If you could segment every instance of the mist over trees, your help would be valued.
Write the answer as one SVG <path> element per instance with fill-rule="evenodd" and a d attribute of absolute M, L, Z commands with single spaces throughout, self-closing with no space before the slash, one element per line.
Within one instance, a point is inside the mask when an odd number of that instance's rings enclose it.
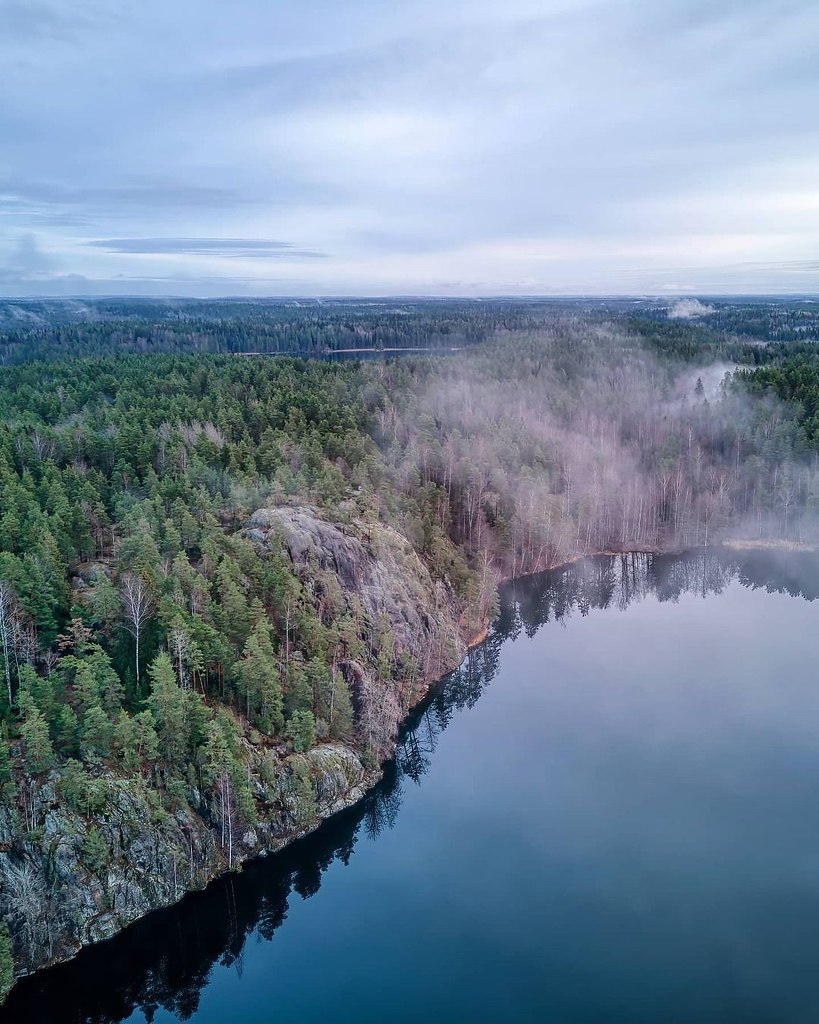
<path fill-rule="evenodd" d="M 419 488 L 436 496 L 440 524 L 468 553 L 482 555 L 505 576 L 532 571 L 593 550 L 674 549 L 711 544 L 726 535 L 801 541 L 815 536 L 819 479 L 817 475 L 815 404 L 803 400 L 798 407 L 785 403 L 795 371 L 805 389 L 816 388 L 816 363 L 801 359 L 798 370 L 767 369 L 756 373 L 722 364 L 699 366 L 658 355 L 619 327 L 564 320 L 550 331 L 485 345 L 465 359 L 435 365 L 395 363 L 377 369 L 385 394 L 399 397 L 380 409 L 380 439 L 400 487 L 408 494 Z M 408 523 L 408 532 L 419 536 L 423 527 Z"/>

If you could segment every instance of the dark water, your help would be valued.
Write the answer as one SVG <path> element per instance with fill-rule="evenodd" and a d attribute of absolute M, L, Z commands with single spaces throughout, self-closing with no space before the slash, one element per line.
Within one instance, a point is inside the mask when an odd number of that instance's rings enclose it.
<path fill-rule="evenodd" d="M 21 984 L 0 1019 L 35 1022 L 116 1021 L 276 1022 L 513 1021 L 556 1024 L 805 1022 L 819 1020 L 819 670 L 819 571 L 813 559 L 634 558 L 599 559 L 510 587 L 492 635 L 446 683 L 405 735 L 397 765 L 366 804 L 332 821 L 314 837 L 154 916 L 72 962 Z"/>

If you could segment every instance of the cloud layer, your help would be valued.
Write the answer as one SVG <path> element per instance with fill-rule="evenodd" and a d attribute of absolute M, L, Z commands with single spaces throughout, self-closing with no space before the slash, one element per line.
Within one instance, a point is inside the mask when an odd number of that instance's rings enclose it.
<path fill-rule="evenodd" d="M 206 0 L 126 4 L 121 0 L 0 0 L 0 60 L 5 71 L 0 123 L 0 290 L 8 294 L 165 292 L 192 294 L 466 294 L 819 292 L 819 134 L 815 129 L 819 84 L 819 6 L 809 0 L 505 0 L 406 0 L 401 4 L 324 0 L 239 0 L 230 6 Z"/>
<path fill-rule="evenodd" d="M 159 255 L 212 256 L 234 258 L 252 258 L 296 260 L 302 258 L 320 258 L 326 255 L 315 251 L 299 249 L 286 242 L 249 238 L 147 238 L 96 239 L 85 244 L 113 253 Z"/>

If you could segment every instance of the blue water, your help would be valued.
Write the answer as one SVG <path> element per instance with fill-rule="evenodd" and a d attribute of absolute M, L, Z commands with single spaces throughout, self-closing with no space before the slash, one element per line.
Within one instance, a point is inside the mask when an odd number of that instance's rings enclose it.
<path fill-rule="evenodd" d="M 18 987 L 1 1019 L 39 1021 L 271 1022 L 502 1021 L 607 1024 L 806 1022 L 819 1019 L 819 613 L 818 567 L 803 560 L 634 557 L 598 560 L 524 582 L 504 593 L 503 612 L 491 635 L 410 725 L 395 767 L 366 805 L 330 822 L 317 836 L 136 925 L 122 936 Z"/>

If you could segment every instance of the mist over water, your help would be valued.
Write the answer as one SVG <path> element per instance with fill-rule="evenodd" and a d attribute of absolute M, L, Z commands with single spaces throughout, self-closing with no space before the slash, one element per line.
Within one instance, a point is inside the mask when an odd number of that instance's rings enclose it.
<path fill-rule="evenodd" d="M 742 556 L 629 556 L 594 559 L 506 587 L 492 634 L 414 717 L 382 785 L 363 805 L 335 819 L 308 840 L 137 924 L 121 936 L 19 986 L 0 1015 L 0 1021 L 228 1021 L 435 1021 L 700 1022 L 782 1024 L 813 1019 L 819 1006 L 819 812 L 819 688 L 816 684 L 819 567 L 813 557 L 756 553 Z"/>

